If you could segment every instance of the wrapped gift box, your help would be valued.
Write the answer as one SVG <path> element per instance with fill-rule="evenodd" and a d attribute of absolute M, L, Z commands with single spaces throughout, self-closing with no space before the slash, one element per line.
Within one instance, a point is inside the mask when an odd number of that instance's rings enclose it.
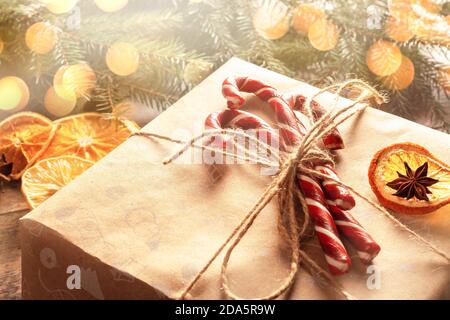
<path fill-rule="evenodd" d="M 21 220 L 21 235 L 24 299 L 136 299 L 175 299 L 228 236 L 272 179 L 260 174 L 260 166 L 249 164 L 211 166 L 200 164 L 179 163 L 163 166 L 162 160 L 181 146 L 167 142 L 132 137 L 76 180 Z M 443 259 L 399 229 L 368 204 L 359 199 L 352 213 L 382 246 L 382 251 L 369 268 L 360 264 L 354 252 L 350 251 L 353 262 L 351 273 L 336 278 L 345 289 L 359 299 L 429 299 L 449 297 L 450 269 Z M 445 162 L 450 162 L 450 139 L 448 135 L 371 108 L 340 126 L 347 148 L 339 153 L 337 169 L 342 179 L 376 201 L 367 181 L 367 169 L 371 158 L 377 150 L 392 143 L 409 141 L 424 145 Z M 317 92 L 316 88 L 236 59 L 232 59 L 174 105 L 146 126 L 143 130 L 179 138 L 188 138 L 202 130 L 203 121 L 208 114 L 226 108 L 226 103 L 221 94 L 221 83 L 228 75 L 247 75 L 264 80 L 282 91 L 301 90 L 306 96 Z M 233 254 L 229 268 L 232 288 L 241 296 L 252 298 L 267 294 L 282 281 L 288 271 L 289 258 L 277 229 L 277 206 L 273 202 L 267 206 Z M 446 251 L 450 252 L 450 209 L 448 205 L 433 214 L 422 216 L 396 216 L 408 226 Z M 330 289 L 301 268 L 294 286 L 285 299 L 332 299 L 337 297 Z M 221 256 L 219 257 L 190 293 L 193 299 L 223 298 L 219 280 Z M 308 245 L 308 252 L 326 269 L 325 260 L 314 238 Z M 250 98 L 246 107 L 256 111 L 264 105 L 256 98 Z M 318 100 L 326 106 L 330 104 L 332 95 L 324 95 Z M 77 269 L 81 273 L 80 288 L 74 286 Z"/>

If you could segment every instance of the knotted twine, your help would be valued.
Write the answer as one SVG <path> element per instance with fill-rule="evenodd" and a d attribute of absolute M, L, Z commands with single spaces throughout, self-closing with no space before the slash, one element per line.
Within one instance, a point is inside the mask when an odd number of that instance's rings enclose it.
<path fill-rule="evenodd" d="M 261 300 L 267 300 L 276 299 L 289 290 L 295 282 L 300 262 L 313 276 L 323 279 L 333 290 L 346 299 L 355 299 L 352 295 L 342 288 L 329 273 L 317 264 L 300 246 L 309 238 L 307 230 L 311 224 L 307 204 L 304 196 L 296 184 L 297 173 L 302 172 L 323 179 L 328 179 L 347 188 L 353 193 L 371 205 L 403 231 L 407 232 L 429 249 L 442 257 L 450 264 L 450 257 L 446 253 L 399 221 L 384 208 L 345 183 L 311 168 L 310 163 L 320 161 L 328 161 L 332 159 L 329 153 L 321 147 L 320 142 L 323 137 L 353 116 L 365 110 L 369 105 L 368 101 L 373 99 L 377 105 L 385 102 L 385 98 L 373 88 L 361 80 L 349 80 L 342 83 L 329 86 L 320 90 L 305 102 L 306 115 L 312 125 L 303 137 L 303 141 L 281 157 L 276 157 L 277 161 L 281 162 L 279 172 L 261 195 L 254 205 L 188 285 L 182 292 L 178 299 L 185 299 L 189 297 L 189 293 L 215 260 L 225 249 L 229 245 L 224 257 L 221 267 L 221 284 L 226 296 L 232 299 L 244 299 L 236 294 L 230 289 L 227 271 L 230 258 L 234 250 L 251 227 L 256 219 L 269 202 L 276 196 L 278 200 L 279 225 L 283 236 L 291 249 L 291 260 L 289 273 L 278 287 L 265 296 L 256 299 Z M 164 140 L 184 145 L 181 149 L 165 160 L 162 164 L 169 164 L 191 148 L 199 148 L 217 152 L 236 159 L 250 160 L 262 165 L 273 166 L 267 159 L 258 154 L 249 152 L 244 159 L 236 153 L 228 152 L 222 149 L 212 147 L 208 144 L 198 144 L 199 141 L 219 135 L 229 135 L 235 138 L 240 137 L 256 143 L 275 155 L 277 150 L 240 130 L 228 129 L 220 130 L 207 130 L 187 141 L 179 140 L 153 133 L 139 132 L 133 135 Z M 320 95 L 329 91 L 335 91 L 335 97 L 334 106 L 318 120 L 314 121 L 312 106 L 313 101 Z M 348 89 L 352 91 L 359 90 L 359 96 L 346 106 L 336 111 L 340 94 Z"/>

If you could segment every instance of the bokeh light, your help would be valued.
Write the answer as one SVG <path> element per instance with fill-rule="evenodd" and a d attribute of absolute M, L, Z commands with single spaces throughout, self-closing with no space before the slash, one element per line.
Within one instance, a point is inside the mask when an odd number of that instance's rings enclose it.
<path fill-rule="evenodd" d="M 48 10 L 55 14 L 62 14 L 67 13 L 72 10 L 75 6 L 77 4 L 78 0 L 40 0 L 45 3 Z"/>
<path fill-rule="evenodd" d="M 58 117 L 62 117 L 72 112 L 76 105 L 77 100 L 74 96 L 70 97 L 70 96 L 66 98 L 59 96 L 56 92 L 53 87 L 50 87 L 47 92 L 44 99 L 44 105 L 47 111 L 51 114 Z"/>
<path fill-rule="evenodd" d="M 95 0 L 97 7 L 106 12 L 114 12 L 118 11 L 122 9 L 128 4 L 128 0 Z"/>
<path fill-rule="evenodd" d="M 75 93 L 76 97 L 89 97 L 90 93 L 95 86 L 96 82 L 96 77 L 95 73 L 89 65 L 85 64 L 76 64 L 68 67 L 62 74 L 62 86 L 70 91 Z"/>
<path fill-rule="evenodd" d="M 0 79 L 0 110 L 11 111 L 18 111 L 24 108 L 28 104 L 30 96 L 29 90 L 27 84 L 21 79 L 17 77 L 10 76 Z"/>
<path fill-rule="evenodd" d="M 57 71 L 54 76 L 53 81 L 53 88 L 58 95 L 63 98 L 70 101 L 77 98 L 76 97 L 76 96 L 74 88 L 68 87 L 63 85 L 63 78 L 65 73 L 69 67 L 70 66 L 61 66 Z"/>
<path fill-rule="evenodd" d="M 108 67 L 111 71 L 117 75 L 122 76 L 127 76 L 133 74 L 138 69 L 139 63 L 139 54 L 136 48 L 132 44 L 124 42 L 116 42 L 108 49 L 106 57 L 106 62 Z"/>
<path fill-rule="evenodd" d="M 58 36 L 56 31 L 54 27 L 43 22 L 37 22 L 29 27 L 26 32 L 25 40 L 27 47 L 36 53 L 41 54 L 46 54 L 50 52 L 55 46 L 58 40 Z"/>
<path fill-rule="evenodd" d="M 380 40 L 376 42 L 368 49 L 366 57 L 366 62 L 369 69 L 375 74 L 379 76 L 387 76 L 394 73 L 400 67 L 402 60 L 402 54 L 398 46 L 391 42 L 383 40 Z"/>

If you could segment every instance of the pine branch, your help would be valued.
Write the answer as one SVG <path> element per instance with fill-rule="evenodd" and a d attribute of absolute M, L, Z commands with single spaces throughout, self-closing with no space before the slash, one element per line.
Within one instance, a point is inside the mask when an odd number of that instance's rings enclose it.
<path fill-rule="evenodd" d="M 123 101 L 133 99 L 142 103 L 150 107 L 161 111 L 163 110 L 178 100 L 181 96 L 179 86 L 175 84 L 162 83 L 161 81 L 156 81 L 153 83 L 139 83 L 139 79 L 113 77 L 110 73 L 96 70 L 97 82 L 99 85 L 93 97 L 99 110 L 107 110 L 111 111 L 116 105 Z"/>
<path fill-rule="evenodd" d="M 134 99 L 161 110 L 172 104 L 214 68 L 219 66 L 234 55 L 259 65 L 295 78 L 307 78 L 310 82 L 320 84 L 356 77 L 366 80 L 376 87 L 384 88 L 382 80 L 369 71 L 365 59 L 368 47 L 377 39 L 387 39 L 385 32 L 385 22 L 389 14 L 386 0 L 341 1 L 337 0 L 205 0 L 198 2 L 187 0 L 133 0 L 119 13 L 107 14 L 98 9 L 92 1 L 82 1 L 77 5 L 83 14 L 79 29 L 68 28 L 66 21 L 68 15 L 53 15 L 41 1 L 22 0 L 0 1 L 0 38 L 7 44 L 0 57 L 2 70 L 11 66 L 19 65 L 30 78 L 27 83 L 36 90 L 45 91 L 51 85 L 54 73 L 60 66 L 87 62 L 97 74 L 97 86 L 88 107 L 111 111 L 118 104 L 127 99 Z M 386 106 L 386 110 L 413 120 L 428 115 L 432 122 L 426 124 L 448 131 L 450 100 L 441 83 L 440 69 L 446 65 L 433 58 L 437 51 L 442 56 L 449 56 L 447 39 L 415 37 L 407 42 L 397 43 L 403 54 L 411 59 L 415 67 L 415 80 L 407 89 L 397 92 L 391 90 L 391 103 Z M 264 38 L 254 29 L 253 18 L 257 8 L 278 1 L 289 6 L 288 15 L 300 4 L 311 3 L 324 9 L 327 15 L 340 29 L 340 38 L 335 48 L 325 53 L 314 49 L 306 36 L 298 35 L 292 28 L 282 39 L 272 41 Z M 132 44 L 138 49 L 140 60 L 138 72 L 126 77 L 115 76 L 106 66 L 105 57 L 109 47 L 116 41 L 124 41 Z M 23 38 L 28 27 L 39 20 L 52 24 L 57 28 L 60 40 L 51 54 L 35 55 L 24 44 Z M 449 6 L 443 5 L 443 14 L 448 14 Z M 372 18 L 379 19 L 378 23 L 370 24 Z M 41 95 L 32 94 L 34 99 L 41 99 Z"/>
<path fill-rule="evenodd" d="M 212 56 L 214 61 L 218 64 L 222 64 L 234 55 L 237 49 L 237 45 L 233 33 L 234 21 L 235 17 L 234 10 L 235 7 L 231 4 L 220 0 L 209 0 L 199 4 L 189 11 L 187 20 L 192 22 L 184 38 L 190 42 L 188 39 L 192 40 L 192 34 L 198 33 L 197 41 L 192 42 L 190 47 L 193 49 L 203 47 L 205 54 Z"/>
<path fill-rule="evenodd" d="M 53 51 L 53 57 L 55 61 L 59 66 L 75 64 L 85 62 L 87 59 L 86 53 L 86 49 L 83 44 L 77 41 L 70 37 L 67 37 L 65 33 L 61 32 L 59 34 L 59 40 L 56 45 L 55 49 Z"/>
<path fill-rule="evenodd" d="M 97 39 L 100 35 L 104 39 L 109 39 L 102 41 L 111 43 L 133 34 L 145 39 L 154 38 L 157 34 L 159 38 L 165 34 L 172 34 L 183 27 L 184 17 L 182 12 L 171 9 L 161 9 L 141 12 L 128 12 L 117 17 L 106 14 L 84 17 L 80 29 L 74 30 L 74 34 L 81 38 Z M 114 28 L 110 27 L 114 24 Z"/>
<path fill-rule="evenodd" d="M 323 54 L 317 53 L 317 51 L 312 47 L 307 38 L 294 33 L 290 33 L 280 40 L 277 45 L 274 49 L 274 56 L 281 61 L 282 61 L 292 70 L 301 70 L 306 71 L 310 66 L 323 60 Z"/>

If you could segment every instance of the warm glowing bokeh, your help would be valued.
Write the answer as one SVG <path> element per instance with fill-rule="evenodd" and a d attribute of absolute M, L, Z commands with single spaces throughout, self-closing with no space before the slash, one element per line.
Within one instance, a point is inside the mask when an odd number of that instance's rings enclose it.
<path fill-rule="evenodd" d="M 338 41 L 339 37 L 339 31 L 336 25 L 332 22 L 325 19 L 319 19 L 312 24 L 309 29 L 308 33 L 308 37 L 310 42 L 313 47 L 320 51 L 327 51 L 333 49 L 336 45 Z"/>
<path fill-rule="evenodd" d="M 402 56 L 402 62 L 400 66 L 397 71 L 383 79 L 383 83 L 389 88 L 393 90 L 402 90 L 407 88 L 412 83 L 414 79 L 415 71 L 414 65 L 410 59 L 406 56 Z"/>
<path fill-rule="evenodd" d="M 76 98 L 72 96 L 67 98 L 59 96 L 55 91 L 53 87 L 50 87 L 47 92 L 44 99 L 44 105 L 47 111 L 51 114 L 58 117 L 62 117 L 67 115 L 72 112 L 75 107 L 77 102 Z"/>
<path fill-rule="evenodd" d="M 55 14 L 62 14 L 66 13 L 70 11 L 74 8 L 78 1 L 79 0 L 40 0 L 45 3 L 48 10 Z"/>
<path fill-rule="evenodd" d="M 55 46 L 58 40 L 58 36 L 56 31 L 54 27 L 46 23 L 42 22 L 37 22 L 29 27 L 26 33 L 25 38 L 26 45 L 33 51 L 38 54 L 46 54 L 50 52 Z"/>
<path fill-rule="evenodd" d="M 76 97 L 76 96 L 74 88 L 64 86 L 63 81 L 63 77 L 69 66 L 61 66 L 57 71 L 54 76 L 53 81 L 53 87 L 56 93 L 62 98 L 70 101 L 77 98 Z"/>
<path fill-rule="evenodd" d="M 139 64 L 139 54 L 136 48 L 132 44 L 125 42 L 116 42 L 108 49 L 106 57 L 106 62 L 108 67 L 111 71 L 117 75 L 122 76 L 127 76 L 132 74 L 137 71 Z"/>
<path fill-rule="evenodd" d="M 391 42 L 383 40 L 380 40 L 376 42 L 368 49 L 366 57 L 366 62 L 369 69 L 375 74 L 379 76 L 386 76 L 392 74 L 400 67 L 402 60 L 402 54 L 398 46 Z"/>
<path fill-rule="evenodd" d="M 13 111 L 18 111 L 24 108 L 28 104 L 30 96 L 29 90 L 27 85 L 21 78 L 11 76 L 0 79 L 0 110 Z"/>
<path fill-rule="evenodd" d="M 302 35 L 307 35 L 310 27 L 313 23 L 320 19 L 326 18 L 326 14 L 322 9 L 310 4 L 300 4 L 295 10 L 293 15 L 292 22 L 292 26 L 296 32 Z"/>
<path fill-rule="evenodd" d="M 118 11 L 122 9 L 128 4 L 128 0 L 95 0 L 96 5 L 102 10 L 106 12 L 114 12 Z"/>
<path fill-rule="evenodd" d="M 67 88 L 70 92 L 74 92 L 77 97 L 89 97 L 91 91 L 95 88 L 96 80 L 96 74 L 90 66 L 86 64 L 77 64 L 70 66 L 63 72 L 62 81 L 62 87 Z"/>
<path fill-rule="evenodd" d="M 288 17 L 285 12 L 281 11 L 275 14 L 270 14 L 270 12 L 267 12 L 266 8 L 262 7 L 257 10 L 253 18 L 253 23 L 255 28 L 260 35 L 265 38 L 271 40 L 276 40 L 282 38 L 289 30 L 289 21 Z"/>

